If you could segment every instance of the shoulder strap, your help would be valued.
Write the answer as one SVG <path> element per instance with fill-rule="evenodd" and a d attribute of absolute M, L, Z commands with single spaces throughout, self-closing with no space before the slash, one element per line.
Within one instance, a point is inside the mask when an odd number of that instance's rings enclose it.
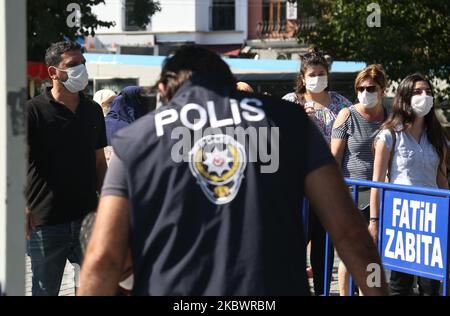
<path fill-rule="evenodd" d="M 391 173 L 393 157 L 395 152 L 396 140 L 396 133 L 394 130 L 390 129 L 389 130 L 390 132 L 393 140 L 390 152 L 390 155 L 388 165 L 388 171 L 387 176 L 390 181 L 391 179 Z"/>

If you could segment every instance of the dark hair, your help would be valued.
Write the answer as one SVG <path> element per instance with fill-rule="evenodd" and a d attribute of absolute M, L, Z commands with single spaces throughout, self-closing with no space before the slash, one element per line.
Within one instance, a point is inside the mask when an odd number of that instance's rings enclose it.
<path fill-rule="evenodd" d="M 429 80 L 424 76 L 418 73 L 410 75 L 403 79 L 398 88 L 394 99 L 390 116 L 382 126 L 381 129 L 387 129 L 394 130 L 397 125 L 402 124 L 404 130 L 413 123 L 416 117 L 411 106 L 411 100 L 413 96 L 413 92 L 416 82 L 424 81 L 427 82 L 431 90 L 432 95 L 434 96 L 433 86 Z M 447 148 L 447 140 L 448 138 L 446 130 L 442 127 L 436 116 L 434 106 L 424 118 L 427 137 L 429 141 L 434 147 L 440 159 L 439 170 L 444 159 L 444 149 Z"/>
<path fill-rule="evenodd" d="M 308 53 L 300 56 L 301 62 L 301 68 L 296 80 L 295 93 L 302 95 L 306 92 L 306 88 L 303 83 L 303 81 L 305 78 L 305 74 L 308 67 L 314 65 L 322 65 L 325 69 L 329 76 L 329 62 L 326 57 L 319 51 L 317 47 L 312 47 L 308 49 Z"/>
<path fill-rule="evenodd" d="M 46 64 L 48 67 L 53 66 L 58 66 L 62 60 L 61 56 L 65 53 L 71 51 L 80 50 L 81 52 L 82 48 L 81 45 L 75 42 L 71 41 L 64 41 L 60 42 L 54 43 L 46 50 L 45 60 Z"/>
<path fill-rule="evenodd" d="M 236 80 L 227 64 L 222 59 L 219 55 L 203 47 L 195 45 L 184 45 L 177 50 L 173 56 L 167 58 L 164 62 L 160 76 L 157 84 L 162 83 L 166 88 L 165 99 L 171 99 L 184 82 L 190 78 L 194 74 L 215 76 L 223 81 L 233 89 L 236 89 Z"/>

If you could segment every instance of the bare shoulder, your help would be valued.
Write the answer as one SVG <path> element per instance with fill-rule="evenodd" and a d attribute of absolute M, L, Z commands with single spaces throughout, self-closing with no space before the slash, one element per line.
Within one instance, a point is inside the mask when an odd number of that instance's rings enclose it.
<path fill-rule="evenodd" d="M 350 115 L 350 113 L 351 113 L 349 108 L 345 107 L 339 113 L 335 121 L 333 128 L 337 128 L 341 126 L 346 122 Z"/>

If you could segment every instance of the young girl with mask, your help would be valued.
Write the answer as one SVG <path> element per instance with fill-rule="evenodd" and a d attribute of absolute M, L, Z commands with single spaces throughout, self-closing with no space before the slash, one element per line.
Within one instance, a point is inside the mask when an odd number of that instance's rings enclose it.
<path fill-rule="evenodd" d="M 433 88 L 429 80 L 419 74 L 414 74 L 405 78 L 399 85 L 394 101 L 391 114 L 382 127 L 374 142 L 375 151 L 373 181 L 384 182 L 389 169 L 389 183 L 449 189 L 446 174 L 446 159 L 448 140 L 446 132 L 439 123 L 434 110 L 434 97 Z M 411 295 L 415 276 L 409 274 L 392 271 L 390 281 L 391 295 Z M 378 235 L 378 225 L 380 189 L 371 189 L 370 221 L 369 230 L 374 240 L 377 241 Z M 440 281 L 420 277 L 418 281 L 420 295 L 439 295 Z"/>
<path fill-rule="evenodd" d="M 310 49 L 309 53 L 303 56 L 301 60 L 301 69 L 297 79 L 296 91 L 285 95 L 282 99 L 296 103 L 304 107 L 305 111 L 318 127 L 327 143 L 330 144 L 333 124 L 340 110 L 353 104 L 350 101 L 341 95 L 328 89 L 329 68 L 329 64 L 325 57 L 316 49 Z M 311 243 L 311 264 L 313 272 L 314 289 L 315 295 L 322 295 L 324 292 L 324 270 L 326 233 L 320 222 L 314 212 L 310 212 L 308 230 Z M 334 254 L 332 245 L 329 243 L 330 262 L 333 262 Z M 330 274 L 332 269 L 332 264 L 329 268 Z"/>
<path fill-rule="evenodd" d="M 348 178 L 363 180 L 371 180 L 373 172 L 373 159 L 372 146 L 374 139 L 387 115 L 387 113 L 382 104 L 382 100 L 387 84 L 387 77 L 381 65 L 370 65 L 359 73 L 355 81 L 355 91 L 357 92 L 359 103 L 347 108 L 342 109 L 335 122 L 332 133 L 331 150 L 337 162 L 341 165 L 344 176 Z M 359 208 L 367 223 L 369 223 L 370 208 L 369 203 L 370 192 L 369 188 L 362 188 L 359 191 Z M 338 272 L 340 296 L 349 295 L 349 274 L 344 264 L 341 261 Z"/>
<path fill-rule="evenodd" d="M 331 135 L 333 124 L 338 114 L 341 109 L 353 105 L 348 99 L 334 91 L 329 91 L 328 87 L 329 71 L 329 64 L 325 57 L 315 48 L 313 48 L 301 58 L 301 69 L 297 78 L 296 91 L 285 95 L 282 99 L 296 103 L 304 107 L 306 112 L 310 118 L 314 120 L 329 145 L 331 141 Z"/>

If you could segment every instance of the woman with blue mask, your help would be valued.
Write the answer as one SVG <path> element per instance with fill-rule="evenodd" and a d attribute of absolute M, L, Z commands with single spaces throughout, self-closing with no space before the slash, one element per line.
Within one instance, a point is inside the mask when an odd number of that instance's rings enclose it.
<path fill-rule="evenodd" d="M 447 134 L 440 124 L 435 114 L 433 85 L 425 77 L 419 74 L 414 74 L 405 78 L 399 85 L 392 107 L 392 113 L 386 122 L 382 125 L 380 133 L 376 137 L 374 143 L 375 153 L 374 162 L 373 181 L 385 182 L 387 174 L 390 183 L 417 186 L 448 189 L 448 185 L 446 173 L 446 157 L 448 145 L 448 139 Z M 390 280 L 391 295 L 411 295 L 415 276 L 392 270 Z M 378 238 L 379 221 L 380 189 L 372 189 L 370 200 L 370 219 L 369 230 L 375 242 Z M 419 277 L 418 283 L 420 295 L 439 295 L 440 281 Z"/>

